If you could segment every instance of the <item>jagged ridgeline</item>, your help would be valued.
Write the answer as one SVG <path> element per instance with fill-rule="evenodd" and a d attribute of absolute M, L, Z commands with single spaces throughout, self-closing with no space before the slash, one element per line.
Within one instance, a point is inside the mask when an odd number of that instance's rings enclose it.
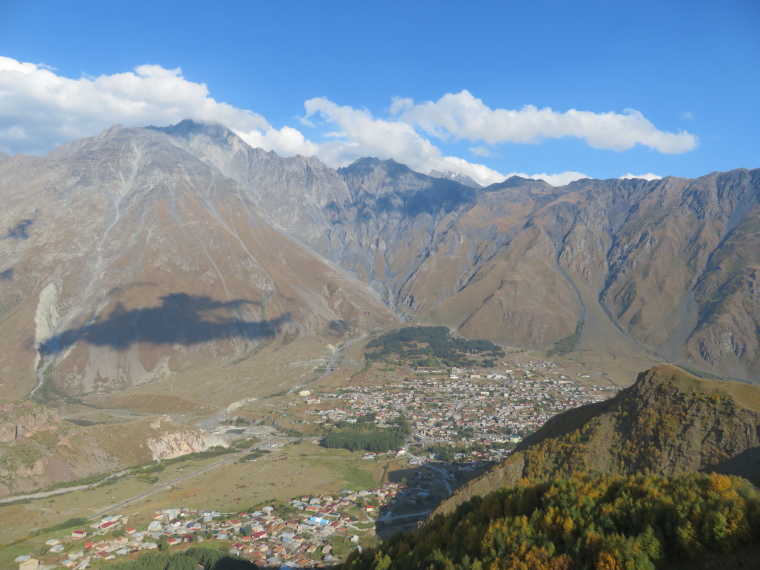
<path fill-rule="evenodd" d="M 760 263 L 760 169 L 715 173 L 693 180 L 670 177 L 659 180 L 582 180 L 560 187 L 516 177 L 483 189 L 417 173 L 396 162 L 364 158 L 336 171 L 313 157 L 283 157 L 251 147 L 225 127 L 187 122 L 159 129 L 115 127 L 97 136 L 68 144 L 42 157 L 14 156 L 0 162 L 0 353 L 9 355 L 3 362 L 3 396 L 18 398 L 32 395 L 42 403 L 64 397 L 93 399 L 170 379 L 190 404 L 231 405 L 224 383 L 231 371 L 237 387 L 259 398 L 310 380 L 312 370 L 277 365 L 264 370 L 276 351 L 284 364 L 297 349 L 312 359 L 324 357 L 324 349 L 412 319 L 450 327 L 460 335 L 526 349 L 585 350 L 637 359 L 651 354 L 725 376 L 754 380 L 760 370 L 758 270 Z M 210 400 L 205 387 L 210 378 L 220 383 Z M 238 369 L 219 371 L 220 360 Z"/>
<path fill-rule="evenodd" d="M 487 340 L 471 340 L 452 336 L 446 326 L 432 326 L 430 327 L 406 327 L 383 335 L 369 342 L 366 347 L 366 357 L 371 360 L 394 360 L 398 363 L 413 366 L 434 367 L 439 366 L 456 367 L 479 366 L 492 367 L 496 365 L 495 359 L 506 356 L 501 347 Z"/>
<path fill-rule="evenodd" d="M 546 569 L 563 570 L 589 568 L 603 569 L 708 568 L 711 557 L 716 557 L 726 569 L 752 561 L 758 548 L 749 545 L 760 538 L 760 493 L 743 478 L 714 474 L 694 474 L 671 477 L 644 475 L 626 477 L 603 474 L 587 474 L 534 485 L 524 483 L 509 489 L 501 489 L 486 496 L 473 498 L 448 515 L 435 517 L 420 530 L 404 535 L 399 534 L 378 548 L 356 553 L 343 564 L 344 570 L 427 569 Z"/>

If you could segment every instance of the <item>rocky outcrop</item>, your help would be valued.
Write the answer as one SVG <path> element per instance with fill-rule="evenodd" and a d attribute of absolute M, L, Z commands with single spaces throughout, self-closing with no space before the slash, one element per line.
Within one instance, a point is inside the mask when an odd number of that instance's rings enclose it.
<path fill-rule="evenodd" d="M 88 437 L 83 429 L 60 418 L 56 410 L 29 402 L 4 399 L 0 403 L 0 495 L 31 491 L 55 483 L 87 476 L 105 467 L 96 458 L 109 455 L 94 438 Z"/>
<path fill-rule="evenodd" d="M 218 126 L 184 121 L 176 126 L 158 129 L 170 136 L 173 142 L 236 181 L 256 204 L 263 218 L 351 272 L 373 287 L 391 307 L 402 312 L 406 309 L 398 306 L 399 292 L 431 248 L 442 223 L 449 224 L 474 201 L 475 193 L 471 187 L 452 180 L 420 174 L 392 160 L 382 161 L 372 158 L 363 158 L 344 168 L 333 170 L 316 159 L 299 156 L 284 158 L 273 153 L 249 147 L 233 133 Z"/>
<path fill-rule="evenodd" d="M 248 146 L 223 127 L 186 122 L 162 130 L 190 152 L 236 180 L 258 204 L 264 217 L 372 286 L 396 312 L 456 328 L 461 333 L 515 346 L 542 348 L 572 334 L 580 320 L 585 323 L 581 346 L 607 352 L 656 353 L 669 360 L 689 362 L 705 369 L 752 379 L 760 369 L 757 327 L 760 311 L 753 296 L 758 247 L 756 235 L 760 172 L 743 170 L 711 174 L 695 180 L 670 177 L 660 180 L 580 180 L 563 187 L 516 177 L 483 189 L 437 172 L 427 177 L 393 161 L 364 158 L 335 172 L 312 158 L 284 158 Z"/>
<path fill-rule="evenodd" d="M 151 437 L 146 440 L 146 444 L 152 455 L 153 460 L 169 459 L 196 452 L 203 451 L 215 446 L 228 447 L 227 443 L 220 438 L 202 430 L 188 428 L 179 426 L 167 418 L 151 422 L 152 431 L 161 433 L 156 437 Z"/>
<path fill-rule="evenodd" d="M 0 444 L 9 444 L 21 438 L 29 438 L 42 431 L 58 431 L 61 425 L 57 410 L 36 405 L 31 402 L 3 399 L 0 403 Z"/>

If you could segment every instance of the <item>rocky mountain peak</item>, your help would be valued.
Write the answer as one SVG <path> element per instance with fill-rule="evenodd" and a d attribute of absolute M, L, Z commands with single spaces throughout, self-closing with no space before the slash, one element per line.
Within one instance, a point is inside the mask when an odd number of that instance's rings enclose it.
<path fill-rule="evenodd" d="M 239 138 L 235 133 L 226 127 L 217 123 L 204 122 L 188 119 L 186 119 L 174 125 L 163 127 L 148 126 L 144 128 L 164 133 L 172 137 L 188 141 L 200 137 L 204 137 L 208 144 L 215 144 L 230 145 L 234 140 Z"/>
<path fill-rule="evenodd" d="M 113 129 L 106 134 L 70 144 L 43 158 L 0 162 L 0 192 L 6 205 L 1 216 L 5 239 L 0 239 L 0 306 L 5 325 L 13 332 L 0 339 L 4 350 L 16 354 L 4 385 L 7 395 L 51 398 L 57 394 L 97 394 L 102 388 L 127 387 L 191 373 L 193 366 L 212 363 L 207 354 L 233 359 L 285 335 L 314 335 L 329 344 L 396 321 L 392 314 L 364 284 L 268 224 L 252 192 L 218 169 L 213 158 L 231 166 L 249 157 L 207 140 L 209 135 L 237 138 L 218 127 L 186 122 L 178 128 L 179 138 L 157 129 Z M 240 150 L 253 150 L 240 140 Z M 322 291 L 329 283 L 332 296 Z"/>
<path fill-rule="evenodd" d="M 529 188 L 537 190 L 550 190 L 555 187 L 543 180 L 530 179 L 514 175 L 501 182 L 493 184 L 488 186 L 486 190 L 491 191 L 513 188 Z"/>
<path fill-rule="evenodd" d="M 480 188 L 483 186 L 470 177 L 466 175 L 460 174 L 450 171 L 444 171 L 430 170 L 426 175 L 436 178 L 451 180 L 472 188 Z"/>
<path fill-rule="evenodd" d="M 524 348 L 551 348 L 555 343 L 629 357 L 683 362 L 724 375 L 755 379 L 760 368 L 760 351 L 756 323 L 760 319 L 758 221 L 760 214 L 760 170 L 739 170 L 691 180 L 671 177 L 660 180 L 580 180 L 561 187 L 518 177 L 481 189 L 419 173 L 395 161 L 364 158 L 336 171 L 314 157 L 282 157 L 250 146 L 221 125 L 184 121 L 168 128 L 116 128 L 55 150 L 46 157 L 16 157 L 0 160 L 0 191 L 4 205 L 0 223 L 0 317 L 15 319 L 3 351 L 29 355 L 24 371 L 13 372 L 20 392 L 26 393 L 41 376 L 39 347 L 54 347 L 42 337 L 78 332 L 77 339 L 93 334 L 100 319 L 114 323 L 179 300 L 214 301 L 222 319 L 242 319 L 244 332 L 257 330 L 263 303 L 266 318 L 289 315 L 286 334 L 315 330 L 332 321 L 347 321 L 336 301 L 305 284 L 299 295 L 285 295 L 292 282 L 303 282 L 300 268 L 314 262 L 358 296 L 351 310 L 357 330 L 364 330 L 373 317 L 359 317 L 358 305 L 384 300 L 380 322 L 393 312 L 451 326 L 463 334 Z M 155 362 L 148 360 L 119 375 L 147 378 Z M 296 255 L 306 255 L 310 263 L 294 262 Z"/>

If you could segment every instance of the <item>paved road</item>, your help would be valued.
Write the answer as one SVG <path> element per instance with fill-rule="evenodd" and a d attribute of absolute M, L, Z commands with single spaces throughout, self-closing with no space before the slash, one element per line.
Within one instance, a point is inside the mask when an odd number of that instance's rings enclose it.
<path fill-rule="evenodd" d="M 428 464 L 430 463 L 425 463 L 421 466 L 431 470 L 439 474 L 442 482 L 446 488 L 448 496 L 450 496 L 453 494 L 453 490 L 449 482 L 449 475 L 447 471 L 438 467 Z"/>
<path fill-rule="evenodd" d="M 272 442 L 279 439 L 284 439 L 289 441 L 291 438 L 277 436 L 256 444 L 251 447 L 230 456 L 227 456 L 209 465 L 171 481 L 164 483 L 141 494 L 130 498 L 108 507 L 106 509 L 88 517 L 90 520 L 100 518 L 106 514 L 152 494 L 167 488 L 187 479 L 215 468 L 225 463 L 232 462 L 243 455 Z"/>
<path fill-rule="evenodd" d="M 419 512 L 402 515 L 383 516 L 377 519 L 376 523 L 388 523 L 403 519 L 420 518 L 424 517 L 432 512 L 432 510 L 426 510 L 424 511 L 419 511 Z"/>
<path fill-rule="evenodd" d="M 291 438 L 276 436 L 230 456 L 229 455 L 212 464 L 167 483 L 163 484 L 144 493 L 109 507 L 105 510 L 88 518 L 93 519 L 103 514 L 163 489 L 191 477 L 214 468 L 226 462 L 236 459 L 245 454 L 251 452 L 255 449 L 279 439 L 285 439 L 289 441 Z M 22 495 L 7 497 L 0 499 L 0 504 L 4 504 L 19 500 L 28 499 L 39 499 L 62 494 L 89 489 L 97 486 L 109 479 L 127 474 L 131 470 L 125 470 L 109 476 L 95 483 L 62 488 L 54 490 Z"/>
<path fill-rule="evenodd" d="M 7 497 L 0 499 L 0 504 L 8 503 L 19 500 L 28 499 L 36 499 L 43 498 L 75 491 L 83 490 L 94 487 L 109 479 L 116 477 L 120 477 L 130 471 L 126 470 L 106 477 L 95 483 L 83 485 L 62 488 L 50 491 Z"/>

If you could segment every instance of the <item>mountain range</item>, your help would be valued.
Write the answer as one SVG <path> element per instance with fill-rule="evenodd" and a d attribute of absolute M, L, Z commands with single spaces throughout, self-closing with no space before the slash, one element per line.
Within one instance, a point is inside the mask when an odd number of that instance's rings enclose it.
<path fill-rule="evenodd" d="M 484 338 L 511 347 L 581 349 L 667 360 L 715 373 L 754 381 L 760 367 L 760 288 L 758 282 L 760 214 L 760 170 L 737 170 L 691 179 L 580 180 L 561 187 L 516 177 L 485 188 L 443 173 L 421 174 L 395 162 L 364 158 L 336 171 L 312 157 L 284 157 L 251 147 L 224 126 L 185 121 L 168 128 L 112 128 L 97 136 L 60 147 L 44 157 L 0 156 L 0 195 L 5 206 L 0 216 L 0 388 L 7 397 L 116 397 L 124 390 L 147 385 L 165 393 L 180 385 L 184 400 L 223 405 L 304 385 L 329 368 L 340 345 L 407 320 L 446 325 L 466 337 Z"/>

